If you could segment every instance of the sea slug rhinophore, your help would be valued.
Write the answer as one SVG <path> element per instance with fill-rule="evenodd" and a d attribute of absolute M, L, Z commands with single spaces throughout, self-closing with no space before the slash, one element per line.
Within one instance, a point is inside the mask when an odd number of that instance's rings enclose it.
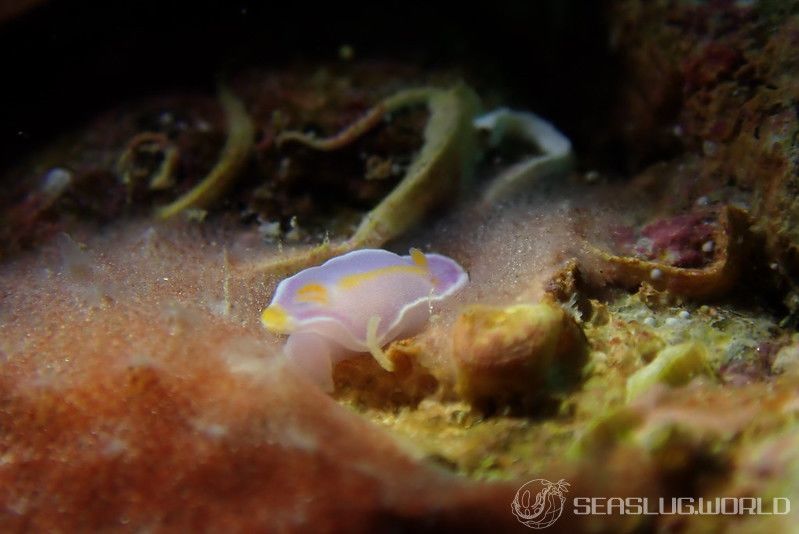
<path fill-rule="evenodd" d="M 290 334 L 284 350 L 288 357 L 328 390 L 332 389 L 331 371 L 333 362 L 347 357 L 353 352 L 370 352 L 385 370 L 393 371 L 393 365 L 381 348 L 390 341 L 419 332 L 430 318 L 432 303 L 456 293 L 468 280 L 468 275 L 460 265 L 450 258 L 437 254 L 426 254 L 412 248 L 409 256 L 403 256 L 381 249 L 361 249 L 329 260 L 320 266 L 306 269 L 280 283 L 269 306 L 262 313 L 262 322 L 266 328 L 274 332 Z"/>

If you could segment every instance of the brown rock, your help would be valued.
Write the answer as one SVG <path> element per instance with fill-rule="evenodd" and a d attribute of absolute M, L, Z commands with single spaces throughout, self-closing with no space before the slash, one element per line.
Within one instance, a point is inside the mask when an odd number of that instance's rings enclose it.
<path fill-rule="evenodd" d="M 504 308 L 475 305 L 465 310 L 457 320 L 453 332 L 453 349 L 457 367 L 457 392 L 478 408 L 489 409 L 504 406 L 527 409 L 551 392 L 573 384 L 578 378 L 587 353 L 586 340 L 580 327 L 561 307 L 550 303 L 531 305 L 517 305 Z"/>

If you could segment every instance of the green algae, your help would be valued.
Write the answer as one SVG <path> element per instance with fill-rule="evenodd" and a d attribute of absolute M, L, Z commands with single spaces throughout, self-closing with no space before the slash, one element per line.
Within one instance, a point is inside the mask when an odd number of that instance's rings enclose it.
<path fill-rule="evenodd" d="M 629 377 L 627 381 L 626 395 L 628 402 L 647 392 L 653 386 L 658 383 L 673 387 L 684 385 L 697 376 L 713 377 L 714 375 L 709 362 L 707 349 L 703 344 L 694 342 L 688 342 L 668 347 L 660 351 L 653 361 Z"/>

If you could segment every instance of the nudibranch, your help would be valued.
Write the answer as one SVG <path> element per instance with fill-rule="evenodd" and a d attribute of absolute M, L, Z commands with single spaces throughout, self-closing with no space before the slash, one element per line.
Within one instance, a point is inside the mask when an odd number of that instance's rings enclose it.
<path fill-rule="evenodd" d="M 306 269 L 282 281 L 278 286 L 270 305 L 261 313 L 262 324 L 272 332 L 290 334 L 285 347 L 285 353 L 326 383 L 333 361 L 347 357 L 347 352 L 370 352 L 385 370 L 393 371 L 393 364 L 381 349 L 390 341 L 418 333 L 430 318 L 433 303 L 449 297 L 463 287 L 468 280 L 466 271 L 451 258 L 434 253 L 426 254 L 417 249 L 410 249 L 410 255 L 402 256 L 382 249 L 361 249 L 331 259 L 319 266 Z"/>

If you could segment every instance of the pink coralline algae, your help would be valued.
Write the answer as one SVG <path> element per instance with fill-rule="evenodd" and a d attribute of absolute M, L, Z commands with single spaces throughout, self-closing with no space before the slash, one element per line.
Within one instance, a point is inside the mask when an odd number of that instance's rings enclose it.
<path fill-rule="evenodd" d="M 676 267 L 691 268 L 701 267 L 712 260 L 715 248 L 714 235 L 716 228 L 712 214 L 698 212 L 682 214 L 657 220 L 646 225 L 638 233 L 625 229 L 613 232 L 619 237 L 623 247 L 636 257 L 659 262 Z"/>

